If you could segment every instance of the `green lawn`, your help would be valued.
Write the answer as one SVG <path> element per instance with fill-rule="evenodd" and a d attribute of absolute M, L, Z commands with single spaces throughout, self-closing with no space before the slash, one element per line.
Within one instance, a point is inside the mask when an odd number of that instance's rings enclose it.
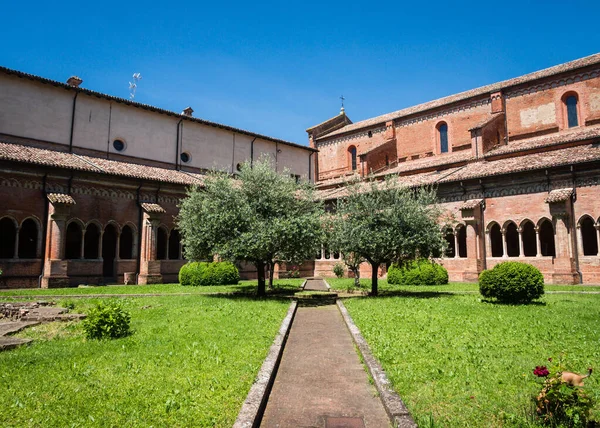
<path fill-rule="evenodd" d="M 411 292 L 415 291 L 456 292 L 479 292 L 479 287 L 477 283 L 467 283 L 453 282 L 446 285 L 436 286 L 405 286 L 388 284 L 386 279 L 380 279 L 378 282 L 378 288 L 380 292 L 399 292 L 406 291 Z M 545 285 L 545 291 L 565 291 L 570 292 L 577 291 L 600 292 L 600 286 L 596 285 Z M 354 285 L 354 279 L 348 278 L 326 278 L 326 280 L 334 290 L 346 291 L 347 287 Z M 371 282 L 370 278 L 360 278 L 361 290 L 368 291 L 371 289 Z"/>
<path fill-rule="evenodd" d="M 80 323 L 52 323 L 30 328 L 20 333 L 20 337 L 32 337 L 36 339 L 31 345 L 0 353 L 0 427 L 38 426 L 43 427 L 89 426 L 113 427 L 128 426 L 231 426 L 235 419 L 286 313 L 290 303 L 282 299 L 257 299 L 234 296 L 195 296 L 169 296 L 120 299 L 132 315 L 133 335 L 123 339 L 104 341 L 85 340 Z M 96 299 L 71 299 L 76 306 L 75 312 L 85 311 Z"/>
<path fill-rule="evenodd" d="M 382 364 L 395 388 L 410 409 L 420 426 L 465 427 L 528 426 L 531 416 L 530 398 L 539 388 L 532 371 L 535 366 L 547 364 L 547 357 L 556 357 L 564 352 L 566 365 L 572 370 L 583 373 L 588 366 L 598 366 L 600 359 L 600 295 L 564 294 L 545 295 L 543 303 L 524 306 L 501 305 L 481 302 L 479 295 L 441 294 L 422 292 L 407 293 L 403 296 L 369 298 L 365 297 L 349 298 L 344 301 L 351 315 L 368 342 L 375 356 Z M 600 403 L 600 378 L 594 375 L 586 381 L 586 386 Z M 596 418 L 600 418 L 600 407 L 595 408 Z M 421 287 L 420 290 L 431 291 L 435 287 Z"/>
<path fill-rule="evenodd" d="M 240 281 L 239 285 L 215 286 L 203 286 L 195 287 L 176 284 L 129 285 L 101 286 L 94 286 L 82 288 L 73 287 L 69 288 L 45 289 L 36 288 L 34 289 L 24 289 L 0 290 L 0 300 L 4 297 L 15 295 L 22 296 L 44 295 L 53 296 L 59 295 L 114 294 L 173 294 L 190 293 L 195 294 L 218 293 L 228 293 L 244 295 L 252 295 L 256 294 L 257 280 L 249 280 L 247 281 Z M 268 294 L 292 294 L 299 289 L 304 280 L 300 279 L 282 279 L 274 281 L 274 290 L 268 290 Z"/>

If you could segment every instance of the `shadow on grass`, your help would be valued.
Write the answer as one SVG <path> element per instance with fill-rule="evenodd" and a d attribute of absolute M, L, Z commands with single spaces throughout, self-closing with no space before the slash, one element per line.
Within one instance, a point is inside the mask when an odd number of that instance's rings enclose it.
<path fill-rule="evenodd" d="M 284 299 L 289 300 L 296 292 L 301 291 L 300 285 L 288 284 L 276 284 L 272 289 L 267 288 L 265 296 L 257 296 L 257 285 L 247 284 L 249 285 L 239 285 L 231 286 L 231 290 L 221 292 L 206 294 L 201 294 L 204 296 L 214 298 L 239 299 L 259 300 L 270 299 Z"/>
<path fill-rule="evenodd" d="M 516 302 L 504 302 L 496 300 L 490 299 L 482 299 L 481 302 L 484 303 L 495 305 L 504 306 L 546 306 L 547 304 L 546 302 L 542 301 L 520 302 L 522 303 Z"/>

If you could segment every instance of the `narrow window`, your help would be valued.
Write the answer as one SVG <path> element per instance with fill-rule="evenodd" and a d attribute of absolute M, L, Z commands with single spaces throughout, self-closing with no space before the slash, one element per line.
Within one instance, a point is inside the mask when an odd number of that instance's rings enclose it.
<path fill-rule="evenodd" d="M 491 227 L 489 235 L 490 237 L 492 257 L 503 257 L 503 249 L 502 236 L 500 226 L 496 223 Z"/>
<path fill-rule="evenodd" d="M 439 132 L 440 150 L 441 153 L 447 153 L 448 151 L 448 128 L 447 124 L 443 123 L 444 124 L 439 125 L 438 130 Z"/>
<path fill-rule="evenodd" d="M 351 170 L 354 171 L 357 169 L 357 150 L 355 146 L 351 146 L 348 151 L 349 151 L 351 164 Z"/>
<path fill-rule="evenodd" d="M 11 259 L 14 257 L 16 237 L 17 232 L 16 230 L 16 226 L 13 220 L 9 218 L 4 218 L 0 220 L 0 259 Z"/>
<path fill-rule="evenodd" d="M 523 248 L 524 256 L 528 257 L 532 257 L 536 256 L 537 249 L 536 242 L 536 235 L 535 228 L 532 222 L 528 221 L 522 225 L 521 236 L 523 244 Z"/>
<path fill-rule="evenodd" d="M 28 219 L 23 222 L 19 231 L 19 252 L 18 257 L 24 259 L 32 259 L 36 258 L 37 254 L 38 240 L 38 229 L 37 225 L 35 221 L 31 219 Z"/>
<path fill-rule="evenodd" d="M 81 255 L 82 230 L 80 225 L 76 222 L 71 222 L 67 228 L 66 234 L 65 255 L 65 259 L 79 259 Z"/>
<path fill-rule="evenodd" d="M 597 232 L 594 226 L 594 221 L 589 217 L 585 217 L 580 223 L 580 229 L 582 241 L 582 245 L 583 255 L 588 256 L 596 256 L 598 252 Z"/>
<path fill-rule="evenodd" d="M 157 235 L 157 251 L 156 260 L 165 260 L 167 257 L 167 252 L 168 238 L 167 231 L 162 227 L 157 230 L 158 237 Z"/>
<path fill-rule="evenodd" d="M 126 260 L 133 259 L 133 232 L 130 226 L 127 225 L 123 227 L 121 234 L 119 238 L 119 258 Z"/>
<path fill-rule="evenodd" d="M 550 221 L 544 220 L 539 227 L 539 234 L 540 244 L 542 256 L 550 256 L 555 257 L 554 229 Z"/>
<path fill-rule="evenodd" d="M 571 95 L 566 98 L 565 102 L 567 110 L 568 126 L 569 128 L 578 126 L 578 122 L 577 107 L 578 101 L 576 95 Z"/>
<path fill-rule="evenodd" d="M 169 241 L 169 259 L 176 260 L 180 258 L 180 235 L 177 230 L 173 229 L 170 234 Z"/>
<path fill-rule="evenodd" d="M 84 238 L 84 259 L 99 259 L 99 252 L 98 254 L 99 246 L 100 230 L 96 224 L 92 223 L 87 226 Z"/>

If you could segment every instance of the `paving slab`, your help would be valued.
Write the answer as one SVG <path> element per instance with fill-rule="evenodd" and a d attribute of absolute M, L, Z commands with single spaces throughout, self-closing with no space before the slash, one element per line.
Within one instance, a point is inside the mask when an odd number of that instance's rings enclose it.
<path fill-rule="evenodd" d="M 278 371 L 261 423 L 261 427 L 390 427 L 390 421 L 381 402 L 377 396 L 376 389 L 372 386 L 356 352 L 351 336 L 336 305 L 315 307 L 304 307 L 298 308 L 286 345 Z"/>
<path fill-rule="evenodd" d="M 319 279 L 308 279 L 304 288 L 304 290 L 309 291 L 329 291 L 323 280 Z"/>

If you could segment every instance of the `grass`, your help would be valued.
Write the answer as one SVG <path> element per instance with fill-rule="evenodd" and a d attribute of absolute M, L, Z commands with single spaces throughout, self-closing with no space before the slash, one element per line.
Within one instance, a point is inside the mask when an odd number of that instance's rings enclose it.
<path fill-rule="evenodd" d="M 0 290 L 0 298 L 11 296 L 34 296 L 81 295 L 100 294 L 104 295 L 127 294 L 197 294 L 220 293 L 229 293 L 239 295 L 255 295 L 257 287 L 257 280 L 249 280 L 247 281 L 242 281 L 237 285 L 211 286 L 203 286 L 195 287 L 176 284 L 127 285 L 103 286 L 92 286 L 80 288 L 76 287 L 68 288 L 46 289 L 34 288 L 36 289 L 24 289 Z M 269 295 L 279 294 L 288 295 L 300 290 L 300 286 L 304 280 L 300 279 L 282 279 L 278 280 L 274 280 L 274 290 L 267 290 Z"/>
<path fill-rule="evenodd" d="M 378 282 L 378 289 L 381 294 L 400 292 L 404 291 L 411 292 L 420 292 L 424 291 L 437 292 L 470 292 L 479 293 L 479 287 L 477 283 L 471 283 L 453 282 L 446 285 L 434 286 L 416 286 L 396 285 L 388 284 L 386 279 L 380 279 Z M 552 292 L 556 291 L 575 292 L 600 292 L 600 286 L 594 285 L 545 285 L 545 290 Z M 345 291 L 349 287 L 353 286 L 354 282 L 354 278 L 325 278 L 333 290 Z M 360 278 L 361 289 L 358 291 L 370 291 L 371 287 L 371 278 Z"/>
<path fill-rule="evenodd" d="M 253 299 L 246 296 L 169 296 L 121 299 L 125 308 L 131 312 L 133 334 L 126 338 L 104 341 L 86 340 L 80 323 L 50 323 L 30 328 L 17 335 L 36 339 L 30 346 L 0 353 L 0 427 L 38 426 L 51 427 L 76 426 L 231 426 L 234 421 L 289 307 L 289 301 L 278 299 Z M 84 311 L 98 299 L 72 299 L 76 312 Z"/>
<path fill-rule="evenodd" d="M 564 361 L 571 370 L 584 373 L 589 365 L 596 366 L 600 360 L 600 295 L 564 294 L 545 295 L 542 304 L 519 306 L 503 305 L 481 302 L 479 296 L 425 292 L 414 292 L 405 296 L 370 298 L 362 297 L 345 299 L 345 305 L 387 373 L 395 389 L 403 399 L 420 426 L 464 427 L 533 426 L 531 398 L 541 388 L 532 373 L 534 366 L 547 364 L 547 358 L 565 353 Z M 586 387 L 600 403 L 600 383 L 597 375 L 586 380 Z M 596 419 L 600 417 L 600 406 L 594 409 Z"/>

